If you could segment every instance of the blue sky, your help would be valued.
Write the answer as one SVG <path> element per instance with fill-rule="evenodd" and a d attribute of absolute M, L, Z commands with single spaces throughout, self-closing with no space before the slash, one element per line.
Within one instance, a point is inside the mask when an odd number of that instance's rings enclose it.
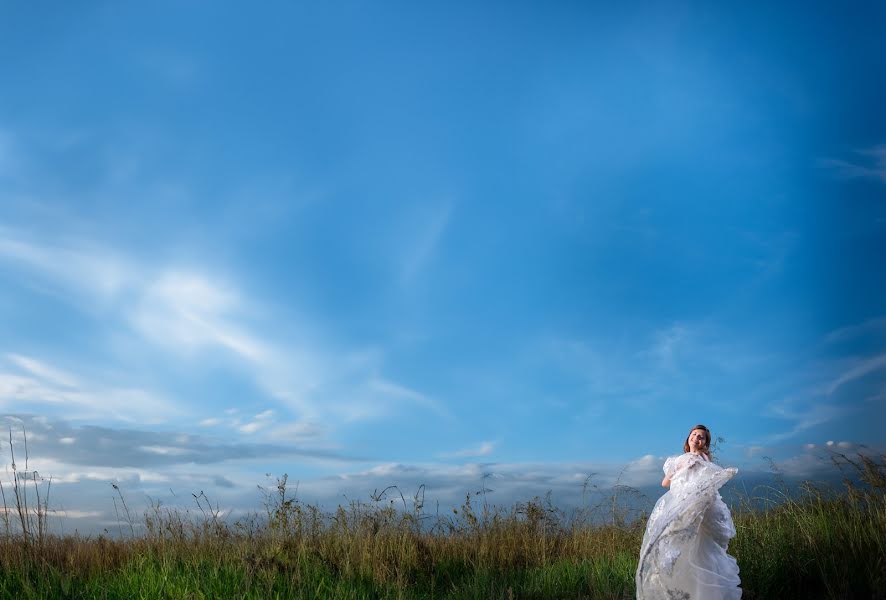
<path fill-rule="evenodd" d="M 882 448 L 886 381 L 886 47 L 883 6 L 695 3 L 615 8 L 589 3 L 265 3 L 261 7 L 205 2 L 134 4 L 96 3 L 51 7 L 4 2 L 0 28 L 0 408 L 10 426 L 28 428 L 31 454 L 71 516 L 99 522 L 108 514 L 109 481 L 124 482 L 133 495 L 212 489 L 234 511 L 256 506 L 255 486 L 268 473 L 288 472 L 306 496 L 329 502 L 391 484 L 428 485 L 431 496 L 458 499 L 487 473 L 497 477 L 501 502 L 553 489 L 569 495 L 590 471 L 610 480 L 626 465 L 638 486 L 656 482 L 662 457 L 678 452 L 689 427 L 703 421 L 724 439 L 722 459 L 753 471 L 769 455 L 805 475 L 828 449 Z"/>

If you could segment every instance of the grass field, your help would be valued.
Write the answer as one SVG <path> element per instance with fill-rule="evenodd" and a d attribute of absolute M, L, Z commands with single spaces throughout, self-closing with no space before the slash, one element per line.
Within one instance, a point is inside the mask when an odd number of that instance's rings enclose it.
<path fill-rule="evenodd" d="M 487 507 L 475 496 L 447 516 L 425 514 L 420 497 L 408 501 L 390 489 L 370 504 L 354 503 L 331 514 L 290 497 L 285 476 L 269 491 L 263 512 L 233 523 L 225 520 L 204 496 L 195 496 L 200 518 L 154 504 L 134 524 L 120 492 L 119 499 L 124 537 L 54 537 L 45 528 L 46 507 L 21 507 L 14 502 L 19 496 L 7 487 L 3 498 L 12 501 L 5 517 L 6 535 L 0 543 L 0 598 L 583 598 L 634 598 L 634 575 L 645 519 L 624 519 L 613 504 L 610 524 L 594 524 L 583 512 L 567 516 L 546 500 L 538 498 L 507 509 Z M 839 490 L 806 484 L 801 490 L 762 508 L 752 496 L 732 508 L 738 533 L 729 550 L 739 560 L 744 598 L 886 598 L 886 458 L 835 456 L 835 463 L 854 472 Z"/>

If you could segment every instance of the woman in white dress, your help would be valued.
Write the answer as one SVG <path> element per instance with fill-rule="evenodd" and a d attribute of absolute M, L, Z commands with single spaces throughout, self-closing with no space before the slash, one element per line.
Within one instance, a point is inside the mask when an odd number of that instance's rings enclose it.
<path fill-rule="evenodd" d="M 636 576 L 637 600 L 733 600 L 742 597 L 736 560 L 726 552 L 729 540 L 736 534 L 731 514 L 717 490 L 738 472 L 733 468 L 724 469 L 711 462 L 710 449 L 711 433 L 705 425 L 697 425 L 690 432 L 684 444 L 684 454 L 666 459 L 664 466 L 665 477 L 661 485 L 671 488 L 656 503 L 650 515 L 643 539 Z"/>

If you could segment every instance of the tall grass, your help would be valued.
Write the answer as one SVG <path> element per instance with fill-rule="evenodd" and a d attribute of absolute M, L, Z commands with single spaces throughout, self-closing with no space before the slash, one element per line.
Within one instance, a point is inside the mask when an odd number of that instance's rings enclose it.
<path fill-rule="evenodd" d="M 0 480 L 0 499 L 3 505 L 2 517 L 6 539 L 9 540 L 16 525 L 20 528 L 18 542 L 30 550 L 35 543 L 42 544 L 48 532 L 49 498 L 52 479 L 42 477 L 37 470 L 30 470 L 27 434 L 23 429 L 22 436 L 24 455 L 24 470 L 17 464 L 13 433 L 10 427 L 8 440 L 11 462 L 9 468 L 11 472 L 10 501 L 7 501 L 6 488 Z M 33 493 L 29 499 L 30 488 L 33 487 Z"/>
<path fill-rule="evenodd" d="M 730 546 L 730 552 L 738 559 L 746 598 L 886 598 L 886 455 L 875 458 L 861 454 L 854 459 L 841 454 L 833 454 L 834 465 L 847 475 L 840 489 L 805 482 L 797 492 L 789 494 L 781 489 L 770 490 L 769 507 L 752 509 L 745 502 L 733 511 L 738 534 Z"/>
<path fill-rule="evenodd" d="M 567 515 L 546 498 L 538 498 L 506 508 L 489 506 L 482 497 L 468 495 L 462 505 L 446 515 L 426 512 L 423 489 L 408 499 L 395 487 L 373 494 L 369 503 L 354 502 L 329 513 L 292 495 L 285 475 L 266 491 L 263 512 L 230 523 L 203 493 L 193 496 L 198 511 L 185 513 L 153 501 L 140 519 L 138 535 L 122 491 L 117 490 L 122 537 L 52 536 L 42 529 L 39 538 L 19 527 L 0 542 L 0 598 L 633 598 L 634 573 L 646 518 L 626 518 L 617 501 L 628 489 L 606 498 L 612 513 L 604 525 L 584 511 Z M 733 508 L 738 533 L 729 550 L 739 561 L 744 598 L 886 598 L 886 457 L 836 457 L 838 467 L 854 471 L 839 490 L 806 484 L 799 495 L 783 495 L 762 508 L 753 496 Z"/>

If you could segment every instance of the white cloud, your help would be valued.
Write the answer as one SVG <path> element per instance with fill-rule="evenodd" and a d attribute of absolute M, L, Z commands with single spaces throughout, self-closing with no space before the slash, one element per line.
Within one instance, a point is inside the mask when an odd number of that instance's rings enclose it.
<path fill-rule="evenodd" d="M 484 441 L 477 446 L 464 449 L 449 453 L 442 454 L 441 457 L 458 458 L 481 457 L 491 455 L 495 448 L 495 443 L 490 441 Z"/>
<path fill-rule="evenodd" d="M 238 427 L 239 431 L 246 434 L 252 434 L 271 425 L 275 412 L 275 411 L 268 409 L 256 415 L 255 416 L 253 421 Z"/>
<path fill-rule="evenodd" d="M 241 433 L 247 434 L 251 434 L 256 432 L 268 424 L 263 422 L 258 421 L 254 421 L 240 426 L 238 429 Z"/>
<path fill-rule="evenodd" d="M 171 349 L 219 346 L 225 348 L 250 361 L 261 361 L 267 352 L 261 343 L 236 325 L 234 315 L 241 306 L 237 293 L 218 285 L 197 274 L 181 272 L 167 272 L 145 287 L 139 304 L 129 315 L 135 328 L 148 338 Z"/>
<path fill-rule="evenodd" d="M 51 510 L 52 514 L 68 519 L 92 519 L 102 517 L 103 513 L 99 511 L 69 510 Z"/>
<path fill-rule="evenodd" d="M 216 426 L 222 423 L 222 420 L 218 418 L 207 418 L 202 420 L 198 424 L 198 426 L 203 427 L 211 427 Z"/>
<path fill-rule="evenodd" d="M 788 457 L 771 463 L 775 468 L 776 472 L 784 476 L 800 479 L 819 479 L 829 474 L 833 474 L 835 470 L 828 457 L 819 454 L 815 452 L 805 452 L 798 455 Z"/>
<path fill-rule="evenodd" d="M 168 446 L 138 446 L 138 449 L 144 452 L 166 456 L 182 456 L 189 453 L 188 449 Z"/>
<path fill-rule="evenodd" d="M 297 421 L 280 425 L 274 427 L 267 432 L 268 439 L 284 442 L 300 442 L 308 440 L 312 441 L 319 437 L 323 431 L 321 427 L 314 423 L 303 421 Z"/>
<path fill-rule="evenodd" d="M 84 482 L 99 482 L 105 484 L 109 482 L 144 482 L 166 484 L 174 480 L 174 474 L 167 472 L 143 468 L 127 467 L 111 467 L 91 465 L 74 465 L 61 460 L 37 454 L 31 461 L 39 470 L 40 474 L 47 479 L 51 476 L 53 490 L 57 485 L 72 484 L 78 484 Z M 57 496 L 56 501 L 60 500 Z"/>

